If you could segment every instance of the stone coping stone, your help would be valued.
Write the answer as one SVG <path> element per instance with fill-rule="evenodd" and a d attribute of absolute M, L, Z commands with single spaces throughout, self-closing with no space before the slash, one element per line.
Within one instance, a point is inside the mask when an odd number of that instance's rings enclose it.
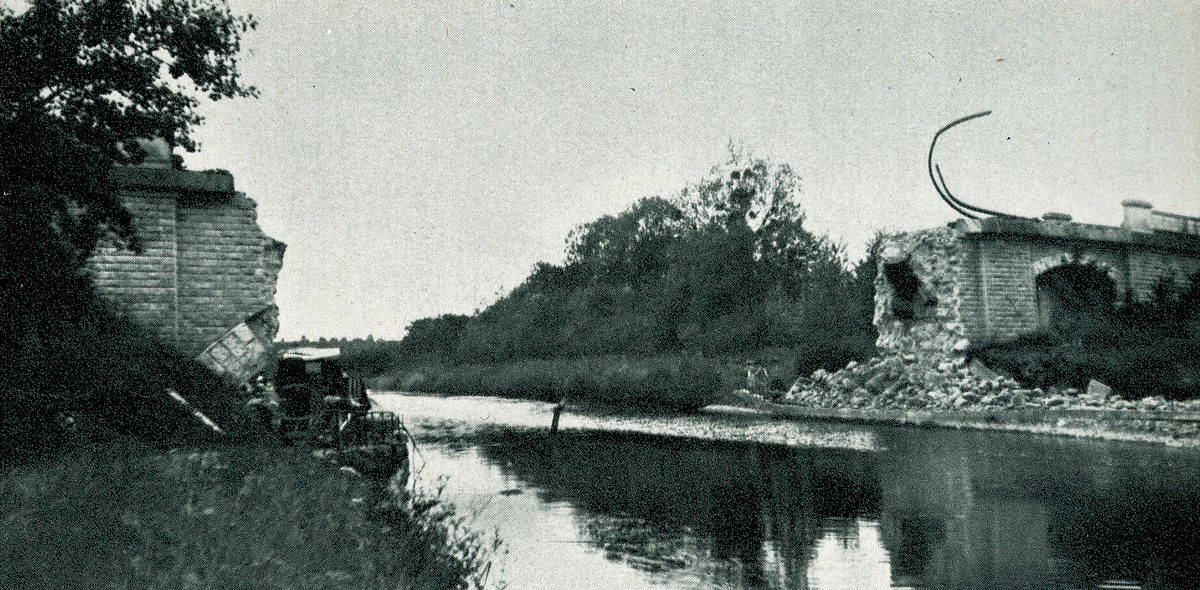
<path fill-rule="evenodd" d="M 115 167 L 110 172 L 109 178 L 121 189 L 142 189 L 164 191 L 174 191 L 198 193 L 231 193 L 235 192 L 233 175 L 222 171 L 204 172 L 136 167 Z"/>
<path fill-rule="evenodd" d="M 1159 231 L 1150 233 L 1134 232 L 1124 228 L 1061 221 L 1047 222 L 1031 219 L 1008 219 L 991 217 L 984 219 L 962 219 L 951 222 L 951 226 L 966 234 L 984 235 L 988 234 L 1035 237 L 1056 240 L 1064 239 L 1137 245 L 1157 249 L 1185 252 L 1193 254 L 1200 253 L 1200 236 L 1171 232 Z"/>

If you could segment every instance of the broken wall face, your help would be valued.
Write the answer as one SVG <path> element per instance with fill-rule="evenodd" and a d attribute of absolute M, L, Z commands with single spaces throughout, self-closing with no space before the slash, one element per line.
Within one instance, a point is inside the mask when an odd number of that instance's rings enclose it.
<path fill-rule="evenodd" d="M 235 191 L 232 176 L 227 173 L 208 173 L 146 168 L 121 168 L 112 172 L 123 202 L 133 215 L 135 226 L 144 248 L 141 254 L 113 247 L 99 248 L 89 260 L 89 271 L 99 293 L 113 304 L 114 308 L 187 356 L 195 357 L 233 328 L 248 321 L 256 337 L 270 344 L 278 328 L 274 293 L 286 246 L 265 234 L 257 224 L 256 202 Z"/>
<path fill-rule="evenodd" d="M 969 345 L 964 318 L 964 286 L 968 278 L 964 273 L 969 252 L 960 232 L 950 227 L 945 227 L 886 237 L 881 245 L 880 267 L 875 282 L 876 291 L 874 324 L 878 332 L 876 344 L 882 355 L 904 357 L 923 366 L 936 366 L 945 359 L 961 353 Z"/>

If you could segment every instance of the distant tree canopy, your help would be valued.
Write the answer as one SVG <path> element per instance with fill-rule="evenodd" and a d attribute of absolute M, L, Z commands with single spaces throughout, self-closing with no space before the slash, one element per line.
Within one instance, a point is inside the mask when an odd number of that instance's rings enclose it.
<path fill-rule="evenodd" d="M 112 165 L 136 163 L 145 156 L 136 139 L 161 137 L 190 151 L 197 147 L 189 132 L 202 121 L 196 110 L 201 94 L 211 98 L 255 96 L 256 90 L 241 83 L 236 63 L 242 34 L 255 26 L 253 18 L 233 16 L 223 0 L 33 0 L 22 13 L 0 5 L 0 243 L 4 244 L 0 268 L 0 345 L 6 351 L 77 312 L 88 294 L 81 268 L 97 244 L 106 237 L 137 248 L 130 217 L 120 204 L 107 176 Z"/>
<path fill-rule="evenodd" d="M 233 16 L 224 0 L 31 0 L 28 10 L 18 15 L 8 6 L 0 7 L 0 94 L 6 119 L 40 123 L 35 114 L 62 122 L 67 134 L 120 163 L 140 158 L 133 139 L 160 137 L 191 152 L 197 147 L 189 132 L 203 120 L 196 111 L 199 93 L 214 99 L 256 95 L 255 88 L 242 85 L 237 67 L 241 35 L 257 25 L 252 17 Z"/>
<path fill-rule="evenodd" d="M 713 354 L 740 354 L 773 347 L 803 349 L 813 366 L 838 364 L 874 352 L 873 307 L 874 258 L 869 269 L 849 269 L 840 247 L 806 230 L 799 200 L 800 180 L 789 166 L 753 157 L 731 146 L 728 160 L 671 198 L 645 197 L 623 211 L 579 226 L 568 236 L 565 265 L 538 263 L 529 277 L 517 288 L 475 316 L 445 316 L 414 322 L 404 341 L 406 350 L 436 351 L 451 362 L 500 362 L 519 359 L 606 354 L 650 355 L 684 350 Z"/>

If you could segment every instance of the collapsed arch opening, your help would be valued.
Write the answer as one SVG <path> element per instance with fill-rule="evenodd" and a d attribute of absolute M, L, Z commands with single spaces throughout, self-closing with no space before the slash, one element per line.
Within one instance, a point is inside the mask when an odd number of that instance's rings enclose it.
<path fill-rule="evenodd" d="M 1112 278 L 1104 271 L 1094 266 L 1074 263 L 1063 265 L 1041 273 L 1035 278 L 1039 324 L 1042 328 L 1063 334 L 1072 335 L 1082 334 L 1111 321 L 1116 300 L 1116 287 Z"/>

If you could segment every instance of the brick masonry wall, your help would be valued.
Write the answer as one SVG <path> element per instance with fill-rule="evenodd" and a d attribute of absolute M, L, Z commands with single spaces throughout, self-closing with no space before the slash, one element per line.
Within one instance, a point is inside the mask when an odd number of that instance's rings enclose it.
<path fill-rule="evenodd" d="M 123 201 L 134 217 L 136 230 L 143 246 L 143 253 L 136 255 L 129 251 L 110 246 L 99 248 L 89 260 L 89 271 L 97 290 L 121 312 L 133 318 L 165 342 L 176 342 L 175 317 L 177 310 L 175 301 L 176 279 L 174 271 L 176 234 L 174 198 L 144 191 L 123 193 Z"/>
<path fill-rule="evenodd" d="M 985 235 L 979 242 L 980 260 L 978 268 L 979 280 L 982 285 L 983 337 L 995 339 L 1009 339 L 1036 328 L 1038 320 L 1034 278 L 1031 271 L 1032 256 L 1028 242 L 1016 242 Z"/>
<path fill-rule="evenodd" d="M 275 241 L 265 235 L 256 223 L 256 203 L 240 195 L 231 195 L 221 200 L 181 201 L 177 210 L 177 263 L 179 282 L 179 346 L 182 350 L 200 352 L 204 347 L 218 339 L 225 331 L 263 309 L 274 305 L 274 287 L 282 260 L 282 249 L 276 257 L 271 254 Z"/>
<path fill-rule="evenodd" d="M 102 248 L 89 260 L 89 269 L 99 292 L 119 311 L 179 349 L 183 354 L 194 357 L 228 330 L 258 313 L 274 307 L 275 286 L 286 245 L 265 235 L 256 222 L 256 203 L 233 190 L 231 177 L 193 172 L 127 169 L 117 179 L 124 202 L 134 215 L 136 228 L 146 249 L 140 254 L 111 247 Z M 265 337 L 273 339 L 275 326 L 270 326 Z"/>
<path fill-rule="evenodd" d="M 970 341 L 974 341 L 980 338 L 986 331 L 986 323 L 984 319 L 984 305 L 986 292 L 982 278 L 981 268 L 983 252 L 981 244 L 977 241 L 964 240 L 960 234 L 958 239 L 963 240 L 962 249 L 963 263 L 960 278 L 960 310 L 961 318 L 964 328 L 964 336 Z"/>
<path fill-rule="evenodd" d="M 1200 271 L 1200 257 L 1182 256 L 1165 252 L 1139 249 L 1129 251 L 1130 281 L 1133 287 L 1133 297 L 1135 301 L 1149 301 L 1153 297 L 1154 291 L 1161 278 L 1172 278 L 1178 287 L 1185 286 L 1192 275 Z"/>

